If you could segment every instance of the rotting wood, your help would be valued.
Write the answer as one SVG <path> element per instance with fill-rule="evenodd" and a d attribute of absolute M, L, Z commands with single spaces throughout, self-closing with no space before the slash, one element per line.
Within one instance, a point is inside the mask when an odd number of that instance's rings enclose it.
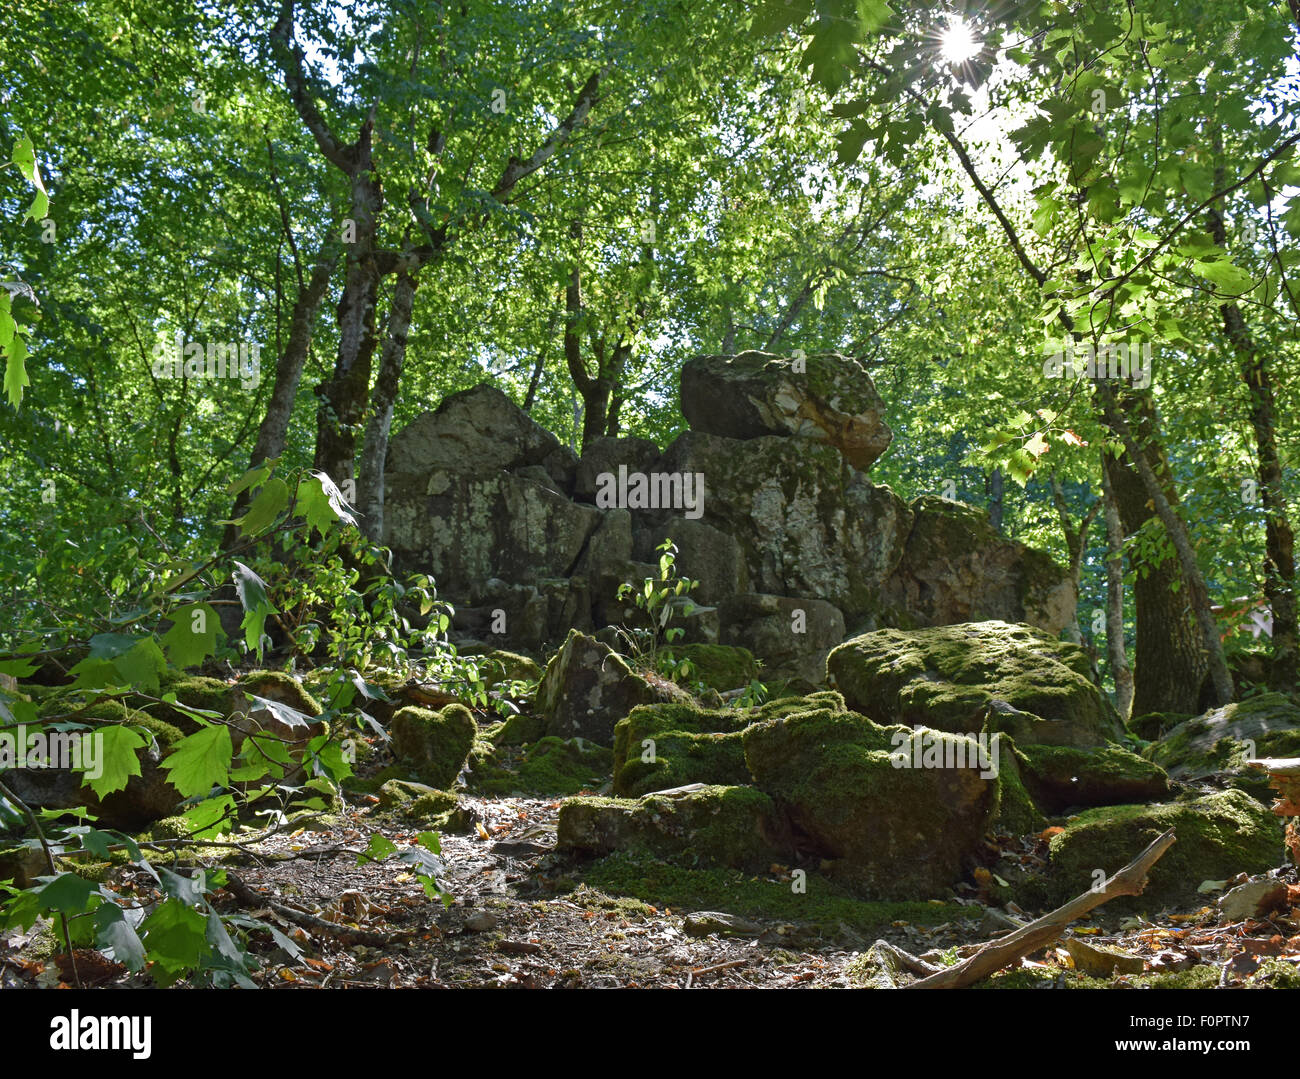
<path fill-rule="evenodd" d="M 1061 935 L 1067 926 L 1084 914 L 1116 897 L 1138 895 L 1144 890 L 1150 868 L 1176 840 L 1172 828 L 1157 838 L 1131 862 L 1096 889 L 1086 892 L 1021 929 L 991 942 L 963 962 L 901 987 L 908 989 L 935 989 L 962 988 L 980 981 L 1013 962 L 1042 948 Z"/>

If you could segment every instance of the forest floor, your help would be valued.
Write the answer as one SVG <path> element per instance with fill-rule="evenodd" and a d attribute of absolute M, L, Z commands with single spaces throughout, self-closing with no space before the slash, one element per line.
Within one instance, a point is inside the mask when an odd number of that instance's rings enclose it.
<path fill-rule="evenodd" d="M 415 842 L 419 826 L 404 827 L 362 802 L 329 819 L 329 831 L 298 830 L 273 836 L 226 863 L 242 887 L 218 892 L 218 909 L 250 915 L 277 925 L 302 951 L 293 957 L 256 932 L 250 946 L 262 962 L 254 981 L 271 988 L 409 987 L 414 988 L 824 988 L 857 985 L 852 966 L 878 937 L 940 965 L 968 953 L 999 930 L 988 923 L 988 910 L 971 900 L 967 911 L 950 903 L 898 907 L 914 919 L 894 918 L 874 926 L 709 914 L 692 904 L 677 906 L 614 893 L 584 880 L 584 869 L 553 854 L 559 799 L 461 797 L 477 823 L 469 834 L 443 834 L 444 886 L 455 899 L 449 907 L 427 897 L 418 879 L 399 860 L 362 861 L 357 857 L 377 831 L 400 847 Z M 1208 907 L 1180 914 L 1076 927 L 1083 940 L 1128 952 L 1135 973 L 1087 977 L 1063 948 L 1052 947 L 985 984 L 1004 987 L 1087 988 L 1159 986 L 1220 987 L 1300 985 L 1300 919 L 1295 915 L 1222 926 Z M 65 984 L 70 972 L 58 958 L 32 959 L 33 933 L 0 933 L 0 986 Z M 148 986 L 148 975 L 133 976 L 91 953 L 78 953 L 83 981 L 106 986 Z M 790 893 L 776 865 L 771 880 L 750 882 Z M 862 905 L 864 909 L 889 917 L 890 905 Z"/>

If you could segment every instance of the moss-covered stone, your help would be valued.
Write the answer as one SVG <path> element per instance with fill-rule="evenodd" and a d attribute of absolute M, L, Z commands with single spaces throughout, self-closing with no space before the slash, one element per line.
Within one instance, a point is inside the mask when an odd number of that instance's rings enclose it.
<path fill-rule="evenodd" d="M 473 814 L 462 805 L 454 792 L 436 789 L 424 784 L 394 779 L 386 781 L 379 789 L 377 810 L 425 827 L 455 832 L 473 828 Z"/>
<path fill-rule="evenodd" d="M 1106 746 L 1084 749 L 1066 746 L 1042 746 L 1030 745 L 1020 751 L 1021 772 L 1025 786 L 1036 804 L 1046 813 L 1055 814 L 1070 808 L 1158 801 L 1170 794 L 1168 778 L 1163 769 L 1133 753 L 1115 746 Z"/>
<path fill-rule="evenodd" d="M 494 746 L 488 754 L 476 755 L 468 783 L 472 790 L 493 795 L 526 794 L 553 796 L 570 795 L 600 787 L 610 774 L 612 753 L 610 749 L 581 739 L 561 739 L 554 736 L 546 736 L 521 751 L 512 753 L 508 747 Z"/>
<path fill-rule="evenodd" d="M 585 796 L 567 799 L 560 807 L 556 850 L 596 856 L 619 850 L 638 850 L 685 866 L 726 867 L 755 870 L 769 865 L 780 853 L 766 837 L 773 834 L 774 818 L 772 799 L 750 786 L 705 786 L 698 789 L 668 794 L 651 794 L 636 800 Z"/>
<path fill-rule="evenodd" d="M 504 683 L 516 682 L 535 683 L 539 682 L 544 672 L 542 667 L 530 657 L 503 650 L 495 650 L 485 654 L 480 661 L 480 675 L 490 690 Z"/>
<path fill-rule="evenodd" d="M 1011 714 L 1023 722 L 991 728 L 1013 734 L 1018 744 L 1099 745 L 1124 735 L 1117 715 L 1091 678 L 1091 658 L 1081 649 L 1028 626 L 988 620 L 909 631 L 886 629 L 862 635 L 833 650 L 828 659 L 828 671 L 850 707 L 882 723 L 921 725 L 955 733 L 976 733 L 985 727 L 992 701 L 1011 705 Z"/>
<path fill-rule="evenodd" d="M 1040 832 L 1047 823 L 1043 813 L 1026 788 L 1022 775 L 1021 760 L 1013 740 L 1003 735 L 998 742 L 998 783 L 997 800 L 991 827 L 992 831 L 1007 833 L 1014 836 Z"/>
<path fill-rule="evenodd" d="M 493 743 L 500 746 L 516 746 L 536 742 L 545 736 L 546 730 L 545 719 L 531 712 L 520 712 L 510 716 L 492 736 Z"/>
<path fill-rule="evenodd" d="M 1183 713 L 1152 712 L 1139 716 L 1131 717 L 1126 724 L 1130 733 L 1140 740 L 1147 742 L 1155 741 L 1179 724 L 1194 717 Z"/>
<path fill-rule="evenodd" d="M 669 650 L 677 661 L 688 660 L 693 668 L 685 680 L 691 682 L 703 682 L 706 687 L 720 691 L 732 690 L 746 686 L 759 677 L 759 668 L 754 656 L 748 649 L 738 646 L 718 644 L 694 643 L 672 645 Z"/>
<path fill-rule="evenodd" d="M 833 862 L 833 874 L 869 898 L 934 898 L 958 880 L 979 847 L 997 808 L 997 779 L 981 777 L 980 757 L 974 740 L 941 732 L 882 727 L 859 715 L 824 709 L 761 722 L 744 730 L 743 739 L 747 764 L 757 786 L 774 797 L 807 843 Z"/>
<path fill-rule="evenodd" d="M 606 645 L 573 629 L 561 649 L 552 657 L 537 692 L 537 710 L 545 717 L 547 733 L 564 738 L 578 736 L 607 746 L 612 744 L 614 725 L 637 705 L 668 699 L 688 699 L 686 692 L 660 678 L 654 685 L 633 672 L 625 660 Z"/>
<path fill-rule="evenodd" d="M 631 897 L 672 912 L 720 911 L 781 924 L 807 924 L 831 935 L 847 927 L 862 934 L 883 930 L 901 921 L 922 927 L 979 917 L 980 907 L 922 901 L 878 902 L 864 901 L 837 882 L 813 870 L 806 873 L 805 888 L 795 891 L 789 877 L 771 877 L 764 866 L 757 875 L 727 868 L 689 868 L 640 852 L 622 851 L 601 858 L 579 869 L 574 875 L 598 896 Z"/>
<path fill-rule="evenodd" d="M 470 711 L 462 705 L 452 704 L 438 711 L 412 706 L 402 708 L 394 715 L 390 729 L 395 754 L 417 778 L 437 788 L 444 788 L 452 785 L 464 767 L 475 740 L 477 726 Z"/>
<path fill-rule="evenodd" d="M 1261 801 L 1272 802 L 1267 776 L 1258 770 L 1247 768 L 1244 762 L 1250 757 L 1300 757 L 1300 705 L 1281 693 L 1266 693 L 1218 708 L 1180 723 L 1143 751 L 1143 756 L 1166 769 L 1172 778 L 1189 781 L 1216 775 L 1226 785 L 1245 790 Z"/>
<path fill-rule="evenodd" d="M 214 678 L 187 674 L 175 671 L 166 671 L 161 678 L 161 695 L 175 693 L 177 701 L 196 709 L 215 712 L 224 718 L 230 714 L 235 699 L 232 685 Z M 186 712 L 171 706 L 157 706 L 161 717 L 185 733 L 190 735 L 200 729 L 201 724 Z"/>
<path fill-rule="evenodd" d="M 1243 872 L 1258 874 L 1282 861 L 1282 830 L 1278 818 L 1243 791 L 1228 790 L 1189 801 L 1150 806 L 1138 805 L 1093 808 L 1073 817 L 1050 842 L 1048 900 L 1056 905 L 1088 890 L 1095 883 L 1097 869 L 1112 875 L 1167 829 L 1175 829 L 1176 842 L 1151 869 L 1148 886 L 1142 896 L 1116 899 L 1107 904 L 1107 911 L 1154 911 L 1170 905 L 1204 902 L 1196 890 L 1204 880 L 1222 880 Z"/>
<path fill-rule="evenodd" d="M 302 684 L 285 672 L 266 670 L 255 670 L 242 675 L 237 681 L 234 687 L 239 694 L 246 692 L 285 704 L 308 716 L 319 716 L 322 711 L 320 704 Z"/>
<path fill-rule="evenodd" d="M 741 785 L 751 782 L 739 734 L 753 718 L 748 712 L 724 709 L 705 709 L 681 703 L 639 706 L 614 728 L 613 783 L 615 794 L 634 797 L 650 792 L 693 783 Z"/>

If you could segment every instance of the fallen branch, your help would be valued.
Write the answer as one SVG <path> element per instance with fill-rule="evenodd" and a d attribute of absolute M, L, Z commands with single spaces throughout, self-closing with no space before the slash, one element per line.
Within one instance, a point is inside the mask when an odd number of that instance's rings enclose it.
<path fill-rule="evenodd" d="M 1086 913 L 1116 897 L 1138 895 L 1144 890 L 1150 868 L 1176 840 L 1172 828 L 1156 839 L 1130 863 L 1108 879 L 1098 888 L 1088 891 L 1019 930 L 993 941 L 959 964 L 902 987 L 910 989 L 935 989 L 962 988 L 980 981 L 1013 962 L 1042 948 L 1061 935 L 1068 925 Z"/>
<path fill-rule="evenodd" d="M 275 901 L 253 889 L 235 874 L 227 871 L 226 888 L 245 906 L 254 907 L 263 906 L 299 927 L 327 934 L 343 940 L 375 947 L 385 947 L 399 941 L 408 939 L 414 935 L 410 930 L 384 933 L 341 925 Z"/>

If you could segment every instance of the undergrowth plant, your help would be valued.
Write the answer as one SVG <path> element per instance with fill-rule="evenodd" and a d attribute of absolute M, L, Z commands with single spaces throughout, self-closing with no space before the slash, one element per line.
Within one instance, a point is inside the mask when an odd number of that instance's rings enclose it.
<path fill-rule="evenodd" d="M 251 469 L 226 492 L 256 491 L 229 547 L 199 561 L 175 558 L 127 572 L 128 579 L 149 582 L 124 612 L 121 592 L 114 593 L 113 614 L 78 649 L 32 636 L 0 661 L 0 748 L 38 738 L 68 746 L 97 745 L 98 753 L 74 753 L 67 770 L 81 774 L 82 805 L 73 809 L 32 807 L 17 792 L 0 755 L 0 828 L 16 836 L 2 848 L 37 851 L 46 871 L 25 888 L 0 880 L 0 925 L 31 928 L 40 917 L 56 924 L 76 981 L 75 949 L 95 947 L 133 972 L 147 969 L 156 984 L 250 985 L 256 962 L 246 946 L 251 933 L 266 934 L 291 957 L 300 950 L 272 924 L 243 914 L 218 912 L 210 897 L 227 879 L 217 861 L 235 837 L 243 847 L 329 809 L 351 771 L 350 732 L 369 722 L 361 706 L 384 692 L 360 676 L 380 649 L 391 667 L 465 677 L 473 662 L 458 656 L 445 638 L 450 612 L 425 577 L 404 586 L 381 575 L 358 589 L 361 571 L 378 563 L 384 553 L 358 542 L 354 519 L 338 488 L 324 473 L 300 471 L 276 476 L 272 461 Z M 262 657 L 269 642 L 268 622 L 284 634 L 291 657 L 304 660 L 320 649 L 330 664 L 321 715 L 311 718 L 288 705 L 247 693 L 247 710 L 230 716 L 185 702 L 171 686 L 189 670 L 222 658 Z M 95 806 L 156 766 L 182 799 L 180 837 L 143 840 L 100 824 Z M 409 850 L 373 838 L 362 860 L 396 857 L 409 864 L 429 895 L 450 901 L 442 885 L 437 835 L 424 833 Z M 90 876 L 87 863 L 136 866 L 135 888 L 127 892 Z M 44 662 L 77 657 L 56 697 L 33 679 Z M 186 731 L 156 763 L 161 714 L 183 716 Z M 237 639 L 228 639 L 217 609 L 231 584 L 240 612 Z M 247 715 L 261 709 L 292 736 L 246 728 Z M 403 607 L 427 621 L 414 630 Z M 320 555 L 319 572 L 304 570 Z M 301 551 L 288 559 L 275 552 Z"/>

